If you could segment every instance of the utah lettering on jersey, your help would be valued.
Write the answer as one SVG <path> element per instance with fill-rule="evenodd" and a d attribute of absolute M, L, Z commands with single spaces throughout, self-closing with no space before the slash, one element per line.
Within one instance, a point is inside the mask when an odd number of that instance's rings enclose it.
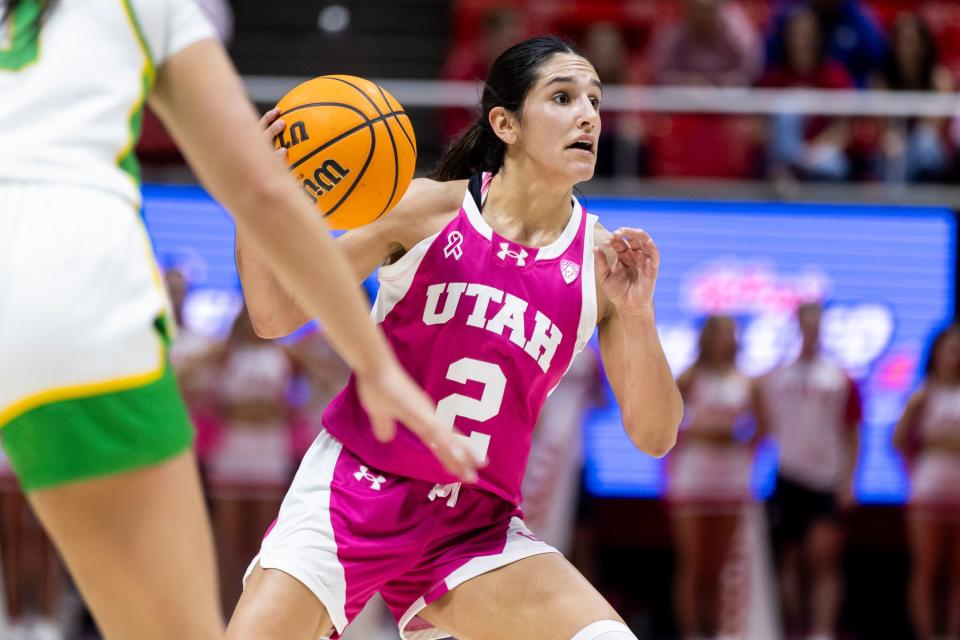
<path fill-rule="evenodd" d="M 553 321 L 538 310 L 530 309 L 527 301 L 493 287 L 475 283 L 452 282 L 434 284 L 428 287 L 423 317 L 424 324 L 428 326 L 445 324 L 454 318 L 464 297 L 474 297 L 473 308 L 465 321 L 468 326 L 485 329 L 497 335 L 504 335 L 504 330 L 509 330 L 508 339 L 537 362 L 538 366 L 546 373 L 563 337 L 562 333 Z M 491 316 L 491 303 L 500 304 L 500 308 Z M 526 329 L 533 324 L 532 335 Z M 445 298 L 441 307 L 440 298 L 445 294 Z M 527 318 L 533 316 L 532 322 Z"/>

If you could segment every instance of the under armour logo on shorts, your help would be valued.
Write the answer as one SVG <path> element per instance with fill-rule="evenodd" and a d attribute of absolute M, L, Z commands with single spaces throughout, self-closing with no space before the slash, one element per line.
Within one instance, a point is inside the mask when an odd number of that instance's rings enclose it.
<path fill-rule="evenodd" d="M 523 249 L 517 251 L 511 250 L 509 242 L 501 242 L 500 244 L 501 250 L 497 253 L 497 257 L 504 260 L 508 257 L 515 259 L 517 266 L 525 266 L 526 263 L 525 258 L 529 255 L 527 251 Z"/>
<path fill-rule="evenodd" d="M 580 271 L 580 266 L 572 261 L 566 259 L 562 259 L 560 265 L 561 274 L 565 283 L 569 285 L 576 279 Z"/>
<path fill-rule="evenodd" d="M 447 244 L 443 251 L 445 257 L 447 258 L 454 257 L 458 262 L 461 258 L 463 253 L 461 246 L 463 242 L 463 235 L 458 231 L 451 231 L 447 237 Z"/>
<path fill-rule="evenodd" d="M 371 489 L 378 491 L 381 489 L 381 484 L 387 481 L 384 476 L 380 475 L 375 476 L 369 472 L 368 467 L 360 465 L 358 472 L 353 475 L 357 481 L 365 480 L 371 483 Z"/>

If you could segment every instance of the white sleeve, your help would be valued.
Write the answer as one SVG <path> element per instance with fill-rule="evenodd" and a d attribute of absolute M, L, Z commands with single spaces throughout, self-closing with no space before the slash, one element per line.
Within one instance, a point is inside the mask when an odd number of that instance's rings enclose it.
<path fill-rule="evenodd" d="M 155 68 L 159 68 L 170 57 L 192 44 L 208 38 L 217 38 L 217 34 L 213 26 L 193 0 L 131 0 L 131 4 L 148 45 Z"/>

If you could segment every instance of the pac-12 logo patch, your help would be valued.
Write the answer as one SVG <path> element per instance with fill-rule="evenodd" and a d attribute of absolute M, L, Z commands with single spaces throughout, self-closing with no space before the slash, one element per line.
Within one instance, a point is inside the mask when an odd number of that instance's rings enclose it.
<path fill-rule="evenodd" d="M 561 274 L 565 283 L 569 285 L 576 279 L 580 271 L 580 266 L 572 261 L 566 259 L 562 259 L 560 265 Z"/>

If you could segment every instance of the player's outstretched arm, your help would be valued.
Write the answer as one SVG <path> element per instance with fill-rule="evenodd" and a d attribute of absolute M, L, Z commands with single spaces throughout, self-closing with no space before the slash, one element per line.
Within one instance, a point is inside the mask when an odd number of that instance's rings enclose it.
<path fill-rule="evenodd" d="M 178 143 L 195 172 L 207 188 L 233 214 L 239 231 L 269 262 L 298 305 L 321 320 L 332 344 L 356 372 L 359 393 L 379 438 L 390 439 L 397 419 L 435 447 L 435 452 L 452 474 L 472 480 L 478 462 L 435 417 L 433 402 L 410 379 L 396 361 L 382 334 L 373 325 L 349 265 L 335 246 L 322 219 L 304 199 L 293 180 L 266 143 L 240 79 L 220 44 L 210 38 L 190 46 L 168 59 L 159 71 L 151 103 Z"/>
<path fill-rule="evenodd" d="M 594 248 L 598 288 L 599 335 L 601 356 L 609 381 L 620 406 L 625 429 L 633 442 L 640 450 L 658 457 L 665 455 L 674 445 L 683 412 L 683 401 L 669 367 L 657 334 L 653 302 L 653 294 L 659 267 L 659 251 L 650 236 L 640 229 L 619 229 L 612 234 L 599 227 L 596 234 L 598 246 Z"/>

